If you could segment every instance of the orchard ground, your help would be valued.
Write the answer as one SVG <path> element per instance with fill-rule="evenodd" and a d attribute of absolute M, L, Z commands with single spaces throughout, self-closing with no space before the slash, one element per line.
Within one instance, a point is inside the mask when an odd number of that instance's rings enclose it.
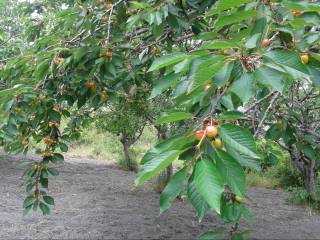
<path fill-rule="evenodd" d="M 61 172 L 60 176 L 53 180 L 50 185 L 50 194 L 55 195 L 56 205 L 52 211 L 51 215 L 45 217 L 32 213 L 22 218 L 21 206 L 25 193 L 20 180 L 16 177 L 21 175 L 24 169 L 19 163 L 20 157 L 1 155 L 0 168 L 0 217 L 0 239 L 103 239 L 194 239 L 198 234 L 222 225 L 214 214 L 209 214 L 202 223 L 198 223 L 195 212 L 187 202 L 177 200 L 171 209 L 159 216 L 159 194 L 154 191 L 151 182 L 139 189 L 134 190 L 133 185 L 135 173 L 124 171 L 103 161 L 79 158 L 68 158 L 65 163 L 59 166 Z M 247 202 L 254 216 L 254 221 L 250 223 L 244 222 L 239 226 L 241 230 L 252 229 L 251 237 L 255 239 L 317 239 L 320 235 L 320 215 L 308 212 L 305 208 L 286 204 L 286 195 L 283 191 L 258 188 L 250 188 L 248 192 L 251 200 Z"/>

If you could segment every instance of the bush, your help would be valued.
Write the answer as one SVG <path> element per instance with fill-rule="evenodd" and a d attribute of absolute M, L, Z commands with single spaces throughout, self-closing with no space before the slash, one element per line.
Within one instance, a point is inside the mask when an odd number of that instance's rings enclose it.
<path fill-rule="evenodd" d="M 259 152 L 261 157 L 259 161 L 262 171 L 266 171 L 269 168 L 278 164 L 280 160 L 287 157 L 288 155 L 278 144 L 273 141 L 269 140 L 262 139 L 257 142 L 258 153 Z"/>
<path fill-rule="evenodd" d="M 247 172 L 246 177 L 247 184 L 250 186 L 257 187 L 272 188 L 270 189 L 276 188 L 280 186 L 279 181 L 277 178 L 268 176 L 263 172 L 253 171 L 249 171 L 251 172 Z"/>
<path fill-rule="evenodd" d="M 261 172 L 251 172 L 248 177 L 248 183 L 254 186 L 273 187 L 280 187 L 286 189 L 289 187 L 304 187 L 303 177 L 292 165 L 289 154 L 284 150 L 276 143 L 272 141 L 268 140 L 260 140 L 258 143 L 258 150 L 262 157 L 260 161 Z"/>
<path fill-rule="evenodd" d="M 273 178 L 278 179 L 279 185 L 279 187 L 286 189 L 290 187 L 303 187 L 304 185 L 303 177 L 292 165 L 289 156 L 287 156 L 283 158 L 279 158 L 279 160 L 278 164 L 270 168 L 266 171 L 266 176 Z"/>
<path fill-rule="evenodd" d="M 290 196 L 288 200 L 289 203 L 299 205 L 307 206 L 312 209 L 319 210 L 320 210 L 320 193 L 318 190 L 317 199 L 316 201 L 311 200 L 310 195 L 303 187 L 290 187 L 286 190 L 289 192 Z"/>

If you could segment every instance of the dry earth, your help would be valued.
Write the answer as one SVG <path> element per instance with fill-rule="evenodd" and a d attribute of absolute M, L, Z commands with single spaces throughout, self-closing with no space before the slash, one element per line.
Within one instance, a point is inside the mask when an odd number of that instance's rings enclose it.
<path fill-rule="evenodd" d="M 154 191 L 149 183 L 137 191 L 132 191 L 135 174 L 121 170 L 114 166 L 108 166 L 104 162 L 86 159 L 69 159 L 60 167 L 61 175 L 51 181 L 50 192 L 56 199 L 56 204 L 50 216 L 44 217 L 39 214 L 30 214 L 23 218 L 21 209 L 24 193 L 20 178 L 23 168 L 19 163 L 19 157 L 10 157 L 3 154 L 0 163 L 0 239 L 194 239 L 198 234 L 207 230 L 213 229 L 221 224 L 213 214 L 209 215 L 200 225 L 197 221 L 194 211 L 188 203 L 181 201 L 176 201 L 173 207 L 163 215 L 159 216 L 159 195 Z M 252 200 L 248 203 L 255 217 L 254 222 L 241 224 L 241 230 L 252 229 L 251 237 L 255 239 L 320 239 L 320 215 L 310 214 L 305 208 L 286 204 L 286 195 L 283 191 L 257 188 L 251 188 L 248 192 Z"/>

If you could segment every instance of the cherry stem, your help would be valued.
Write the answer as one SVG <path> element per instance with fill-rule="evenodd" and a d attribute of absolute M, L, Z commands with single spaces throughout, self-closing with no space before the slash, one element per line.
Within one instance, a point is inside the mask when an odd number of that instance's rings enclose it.
<path fill-rule="evenodd" d="M 196 146 L 197 149 L 200 149 L 201 144 L 205 137 L 206 137 L 206 132 L 208 131 L 205 130 L 203 135 L 201 139 L 197 145 Z"/>

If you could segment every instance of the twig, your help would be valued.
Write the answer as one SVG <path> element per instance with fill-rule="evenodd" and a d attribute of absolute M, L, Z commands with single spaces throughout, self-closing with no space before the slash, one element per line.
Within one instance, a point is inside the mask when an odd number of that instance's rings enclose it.
<path fill-rule="evenodd" d="M 288 151 L 289 151 L 289 148 L 280 142 L 278 141 L 276 141 L 277 144 L 284 149 Z"/>
<path fill-rule="evenodd" d="M 254 108 L 262 102 L 267 99 L 275 93 L 275 91 L 274 91 L 270 93 L 264 97 L 260 99 L 251 106 L 244 111 L 243 113 L 247 113 L 249 111 Z"/>
<path fill-rule="evenodd" d="M 178 42 L 183 41 L 189 38 L 194 36 L 194 33 L 190 33 L 190 34 L 185 35 L 178 38 L 177 41 L 180 41 Z"/>
<path fill-rule="evenodd" d="M 108 26 L 107 37 L 105 42 L 105 46 L 108 46 L 110 37 L 111 30 L 111 26 L 112 16 L 114 6 L 112 6 L 109 14 L 108 22 Z"/>
<path fill-rule="evenodd" d="M 268 114 L 270 112 L 274 105 L 280 94 L 278 91 L 273 97 L 270 104 L 269 105 L 264 114 L 263 117 L 260 122 L 254 134 L 254 137 L 257 137 L 258 133 L 259 135 L 260 129 L 261 129 Z"/>
<path fill-rule="evenodd" d="M 211 115 L 215 112 L 221 99 L 224 95 L 226 92 L 228 88 L 228 86 L 226 86 L 223 90 L 216 98 L 216 100 L 215 98 L 213 102 L 212 100 L 212 104 L 213 104 L 211 109 L 210 114 Z"/>
<path fill-rule="evenodd" d="M 319 139 L 320 139 L 320 134 L 317 133 L 313 131 L 308 129 L 300 128 L 301 131 L 308 134 L 313 136 Z"/>
<path fill-rule="evenodd" d="M 86 32 L 86 31 L 84 28 L 81 32 L 80 30 L 80 33 L 75 36 L 75 37 L 70 40 L 65 41 L 65 43 L 71 43 L 76 41 L 80 36 Z"/>

